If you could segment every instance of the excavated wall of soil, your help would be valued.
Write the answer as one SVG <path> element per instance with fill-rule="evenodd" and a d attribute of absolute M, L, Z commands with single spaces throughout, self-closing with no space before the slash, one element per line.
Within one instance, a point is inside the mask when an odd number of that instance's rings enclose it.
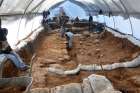
<path fill-rule="evenodd" d="M 126 61 L 131 60 L 139 55 L 140 51 L 140 48 L 136 46 L 126 39 L 122 39 L 117 37 L 114 37 L 111 33 L 107 32 L 104 33 L 104 34 L 100 36 L 96 36 L 89 34 L 81 38 L 77 37 L 75 37 L 74 44 L 74 48 L 70 51 L 68 51 L 69 56 L 70 54 L 71 60 L 73 60 L 77 62 L 76 64 L 75 62 L 68 64 L 70 63 L 60 63 L 60 65 L 64 67 L 69 69 L 73 68 L 80 63 L 85 64 L 95 64 L 93 63 L 100 64 L 107 64 L 104 62 L 111 63 L 118 62 L 122 62 Z M 136 68 L 121 68 L 114 70 L 110 71 L 106 71 L 88 72 L 82 71 L 76 75 L 69 76 L 65 76 L 51 75 L 46 74 L 45 79 L 45 81 L 42 87 L 52 87 L 65 84 L 72 83 L 76 82 L 79 83 L 86 77 L 94 73 L 104 75 L 112 82 L 116 89 L 123 91 L 123 93 L 139 93 L 140 91 L 139 86 L 140 88 L 140 84 L 138 81 L 137 83 L 137 78 L 140 77 L 140 71 L 139 73 L 140 68 L 138 67 Z M 39 33 L 35 40 L 28 42 L 25 46 L 21 48 L 18 52 L 25 62 L 28 64 L 30 63 L 32 55 L 35 53 L 38 53 L 38 51 L 44 51 L 42 47 L 40 47 L 44 41 L 47 36 L 52 35 L 45 32 L 43 31 Z M 7 62 L 4 68 L 4 77 L 6 77 L 19 76 L 21 72 L 16 69 L 15 68 L 13 65 L 8 62 Z M 102 54 L 97 54 L 95 53 L 99 51 L 100 52 L 105 52 L 105 56 L 106 54 L 110 54 L 107 56 L 100 57 Z M 122 51 L 122 52 L 121 56 L 117 54 L 111 54 L 116 52 L 118 51 Z M 116 56 L 117 58 L 117 60 L 113 61 L 114 58 L 106 59 L 110 57 L 109 56 Z M 79 59 L 85 58 L 83 57 L 87 57 L 88 58 L 87 62 L 85 59 L 80 61 Z M 115 47 L 118 49 L 111 51 L 111 47 L 112 48 Z M 79 32 L 81 29 L 77 31 L 76 27 L 75 29 L 76 33 L 80 33 Z M 33 87 L 34 88 L 36 88 L 40 85 L 35 86 L 34 84 Z M 97 59 L 101 58 L 100 63 Z M 105 47 L 105 50 L 99 49 L 102 48 Z M 78 57 L 82 55 L 82 58 L 78 58 Z M 93 56 L 97 57 L 95 60 L 93 57 Z M 83 31 L 88 28 L 85 27 Z M 112 52 L 109 52 L 106 49 L 110 49 L 108 50 Z M 13 92 L 6 92 L 9 93 L 15 93 Z M 103 43 L 105 44 L 103 46 L 101 43 Z M 100 41 L 95 41 L 93 40 L 98 40 Z M 100 47 L 99 44 L 101 44 L 102 45 Z M 104 40 L 107 41 L 104 43 Z M 40 77 L 38 76 L 37 76 L 38 78 Z M 95 47 L 94 45 L 95 43 Z"/>

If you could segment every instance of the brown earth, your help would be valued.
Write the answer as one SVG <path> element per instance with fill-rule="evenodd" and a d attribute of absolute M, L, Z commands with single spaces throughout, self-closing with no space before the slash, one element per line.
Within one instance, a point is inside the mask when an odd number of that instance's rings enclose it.
<path fill-rule="evenodd" d="M 120 90 L 124 93 L 140 93 L 140 81 L 137 79 L 140 78 L 140 67 L 132 68 L 120 68 L 115 70 L 109 71 L 98 71 L 88 72 L 82 71 L 76 75 L 63 76 L 51 74 L 52 73 L 48 73 L 46 68 L 51 66 L 52 67 L 60 68 L 65 70 L 72 69 L 76 68 L 78 64 L 110 64 L 118 62 L 122 62 L 126 61 L 131 60 L 139 55 L 140 51 L 140 48 L 134 45 L 126 39 L 121 39 L 113 36 L 111 33 L 107 32 L 99 34 L 87 33 L 85 34 L 83 31 L 83 35 L 77 36 L 74 37 L 74 45 L 73 49 L 69 51 L 67 50 L 66 49 L 66 41 L 65 39 L 60 37 L 59 33 L 54 31 L 50 33 L 42 32 L 33 44 L 34 51 L 37 55 L 36 60 L 33 65 L 33 72 L 32 72 L 34 80 L 33 83 L 32 88 L 41 88 L 46 87 L 50 88 L 56 86 L 71 83 L 78 83 L 82 82 L 83 78 L 85 78 L 92 74 L 96 74 L 105 75 L 113 84 L 116 89 Z M 23 48 L 23 49 L 19 51 L 19 53 L 26 63 L 29 63 L 32 55 L 27 48 Z M 12 66 L 11 69 L 6 73 L 10 73 L 10 70 L 12 70 Z M 13 74 L 17 73 L 18 72 L 13 72 Z"/>
<path fill-rule="evenodd" d="M 112 82 L 116 89 L 120 90 L 124 93 L 139 93 L 139 82 L 135 82 L 135 80 L 133 80 L 133 77 L 138 76 L 140 77 L 139 67 L 133 68 L 122 68 L 110 71 L 100 71 L 86 72 L 82 71 L 76 75 L 66 76 L 55 75 L 50 73 L 47 73 L 46 67 L 53 66 L 51 67 L 61 68 L 65 70 L 72 69 L 76 67 L 79 63 L 84 64 L 110 64 L 118 62 L 122 62 L 126 61 L 131 60 L 139 55 L 140 48 L 134 45 L 126 39 L 121 39 L 113 36 L 111 33 L 107 32 L 104 33 L 99 35 L 97 34 L 88 34 L 80 36 L 81 37 L 77 36 L 74 38 L 74 46 L 72 50 L 67 52 L 66 47 L 66 40 L 61 38 L 57 32 L 53 32 L 53 33 L 48 34 L 44 37 L 42 37 L 41 43 L 38 48 L 36 52 L 37 54 L 37 60 L 34 65 L 33 68 L 33 77 L 34 79 L 32 88 L 45 87 L 52 87 L 56 86 L 70 83 L 77 82 L 77 83 L 82 82 L 83 79 L 92 74 L 99 74 L 107 76 Z"/>
<path fill-rule="evenodd" d="M 0 93 L 23 93 L 24 92 L 26 88 L 24 87 L 12 86 L 11 87 L 1 88 L 0 89 Z"/>

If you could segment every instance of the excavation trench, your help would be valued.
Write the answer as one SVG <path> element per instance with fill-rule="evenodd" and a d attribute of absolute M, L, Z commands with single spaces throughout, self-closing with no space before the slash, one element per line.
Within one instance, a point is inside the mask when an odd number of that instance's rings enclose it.
<path fill-rule="evenodd" d="M 125 61 L 129 61 L 137 57 L 139 54 L 140 48 L 134 45 L 126 39 L 123 39 L 115 37 L 110 33 L 108 32 L 99 35 L 97 34 L 92 34 L 85 32 L 78 34 L 74 37 L 74 46 L 72 50 L 67 52 L 66 47 L 66 40 L 61 38 L 59 35 L 60 34 L 56 31 L 51 33 L 42 38 L 42 43 L 38 48 L 36 54 L 37 52 L 37 60 L 34 65 L 33 68 L 33 74 L 34 80 L 32 88 L 45 87 L 51 88 L 56 86 L 61 85 L 72 83 L 78 83 L 82 82 L 82 80 L 92 74 L 99 74 L 104 75 L 111 80 L 116 89 L 123 91 L 132 91 L 134 92 L 139 90 L 139 83 L 134 80 L 134 78 L 139 76 L 140 75 L 139 71 L 139 67 L 133 68 L 120 68 L 115 70 L 107 71 L 91 71 L 93 72 L 81 71 L 75 75 L 67 75 L 69 76 L 63 75 L 59 75 L 52 73 L 48 73 L 47 69 L 45 68 L 51 67 L 58 68 L 66 70 L 70 70 L 75 68 L 80 64 L 86 64 L 84 65 L 93 64 L 105 64 L 120 63 Z"/>
<path fill-rule="evenodd" d="M 139 56 L 140 50 L 140 48 L 134 45 L 129 41 L 127 39 L 123 39 L 116 37 L 112 36 L 114 35 L 109 32 L 105 32 L 100 34 L 90 33 L 86 32 L 88 31 L 78 32 L 73 32 L 77 35 L 74 36 L 73 49 L 69 51 L 66 48 L 66 42 L 65 38 L 61 38 L 58 32 L 58 29 L 55 29 L 48 33 L 49 32 L 42 31 L 34 41 L 28 43 L 27 46 L 23 47 L 19 52 L 19 53 L 24 60 L 25 58 L 25 62 L 29 63 L 31 58 L 34 53 L 36 53 L 36 60 L 34 60 L 33 68 L 32 73 L 33 80 L 32 89 L 37 88 L 50 88 L 61 85 L 72 83 L 81 83 L 83 79 L 87 77 L 92 74 L 98 74 L 106 76 L 112 83 L 117 90 L 120 90 L 124 92 L 122 93 L 137 93 L 140 91 L 139 86 L 140 88 L 140 83 L 139 79 L 140 75 L 140 71 L 139 73 L 140 68 L 139 66 L 135 68 L 119 68 L 114 70 L 108 71 L 81 71 L 78 73 L 74 75 L 58 75 L 53 73 L 49 73 L 47 70 L 48 67 L 52 67 L 65 70 L 70 70 L 74 69 L 80 64 L 86 65 L 95 64 L 101 65 L 116 63 L 120 63 L 126 61 L 130 61 Z M 11 69 L 7 66 L 8 70 L 5 73 L 9 74 Z M 13 73 L 13 75 L 21 75 L 21 72 Z"/>

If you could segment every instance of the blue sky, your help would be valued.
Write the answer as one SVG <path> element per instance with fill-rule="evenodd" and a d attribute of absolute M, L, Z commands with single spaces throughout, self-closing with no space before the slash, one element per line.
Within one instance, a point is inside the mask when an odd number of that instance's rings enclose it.
<path fill-rule="evenodd" d="M 63 8 L 67 14 L 69 16 L 73 18 L 77 17 L 77 16 L 82 19 L 85 18 L 87 18 L 85 11 L 80 7 L 79 6 L 68 1 L 64 3 L 59 6 L 53 10 L 51 12 L 51 16 L 53 16 L 59 12 L 59 7 L 63 7 Z"/>

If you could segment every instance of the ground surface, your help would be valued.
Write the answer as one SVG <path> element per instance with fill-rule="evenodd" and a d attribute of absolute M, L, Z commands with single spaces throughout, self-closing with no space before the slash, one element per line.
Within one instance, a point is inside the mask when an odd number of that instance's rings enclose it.
<path fill-rule="evenodd" d="M 72 69 L 76 68 L 78 64 L 110 64 L 118 62 L 123 62 L 134 59 L 138 56 L 140 52 L 140 48 L 135 46 L 127 40 L 114 37 L 112 34 L 107 32 L 99 34 L 84 32 L 80 32 L 80 35 L 79 33 L 79 29 L 78 27 L 78 31 L 75 37 L 74 38 L 73 45 L 74 43 L 73 49 L 69 51 L 66 48 L 66 42 L 65 38 L 61 38 L 59 32 L 58 34 L 58 30 L 54 30 L 54 31 L 50 33 L 42 32 L 39 37 L 36 41 L 35 45 L 33 45 L 35 50 L 34 50 L 37 55 L 36 59 L 33 65 L 33 73 L 32 71 L 33 78 L 33 82 L 32 89 L 35 88 L 45 88 L 43 87 L 51 88 L 55 86 L 67 84 L 72 83 L 78 83 L 82 82 L 82 80 L 92 74 L 98 74 L 106 76 L 112 83 L 116 89 L 120 90 L 124 93 L 140 93 L 140 67 L 132 68 L 120 68 L 115 70 L 109 71 L 98 71 L 88 72 L 82 71 L 76 75 L 63 76 L 57 75 L 50 73 L 48 73 L 46 68 L 49 67 L 53 67 L 60 68 L 66 70 Z M 20 72 L 16 70 L 18 69 L 14 69 L 13 65 L 9 64 L 11 65 L 4 65 L 6 66 L 4 71 L 5 75 L 5 77 L 18 76 Z M 31 55 L 26 47 L 25 49 L 21 49 L 19 53 L 21 57 L 25 59 L 25 62 L 29 63 L 31 56 Z M 5 91 L 10 90 L 10 92 L 6 92 L 6 93 L 18 93 L 19 89 L 21 91 L 20 87 L 16 92 L 16 89 L 11 90 L 12 88 L 10 87 L 8 88 L 0 89 L 2 93 Z M 74 30 L 76 31 L 76 27 Z"/>
<path fill-rule="evenodd" d="M 108 64 L 119 62 L 122 62 L 130 60 L 138 56 L 140 49 L 132 44 L 126 40 L 116 38 L 110 33 L 105 33 L 101 35 L 96 34 L 82 33 L 84 34 L 79 36 L 79 35 L 74 37 L 74 46 L 72 50 L 67 52 L 66 47 L 66 41 L 63 37 L 62 39 L 57 32 L 52 32 L 54 33 L 47 34 L 44 38 L 43 36 L 40 44 L 39 47 L 36 52 L 37 54 L 37 61 L 34 63 L 33 68 L 33 77 L 34 79 L 32 88 L 52 87 L 65 84 L 77 82 L 77 83 L 82 81 L 82 79 L 90 75 L 91 74 L 95 74 L 95 73 L 107 76 L 112 82 L 116 89 L 118 89 L 124 91 L 124 93 L 139 93 L 140 81 L 138 81 L 138 77 L 140 77 L 139 67 L 135 68 L 127 69 L 128 68 L 123 69 L 123 68 L 110 71 L 106 71 L 88 72 L 81 71 L 79 74 L 70 76 L 63 76 L 47 73 L 46 67 L 53 66 L 51 67 L 61 68 L 65 70 L 72 69 L 76 67 L 79 64 Z"/>

